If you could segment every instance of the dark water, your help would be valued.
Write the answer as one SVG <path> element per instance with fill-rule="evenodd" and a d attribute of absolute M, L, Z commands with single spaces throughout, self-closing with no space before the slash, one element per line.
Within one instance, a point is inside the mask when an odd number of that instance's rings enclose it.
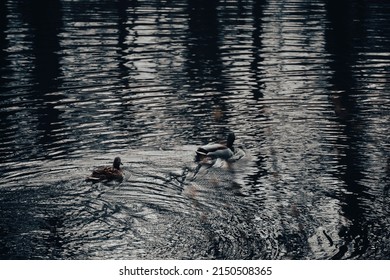
<path fill-rule="evenodd" d="M 0 255 L 2 259 L 335 259 L 390 259 L 390 141 L 389 137 L 390 103 L 390 3 L 386 1 L 253 1 L 212 0 L 138 1 L 52 0 L 30 1 L 5 0 L 0 2 Z M 228 131 L 234 131 L 245 157 L 233 163 L 218 161 L 210 169 L 203 169 L 194 177 L 194 152 L 197 146 L 225 138 Z M 118 154 L 122 158 L 126 175 L 123 182 L 90 184 L 83 181 L 95 166 L 110 164 Z"/>

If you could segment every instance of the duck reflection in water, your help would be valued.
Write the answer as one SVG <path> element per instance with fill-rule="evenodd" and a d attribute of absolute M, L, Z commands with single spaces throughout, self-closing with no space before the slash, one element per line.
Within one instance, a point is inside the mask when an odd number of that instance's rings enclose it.
<path fill-rule="evenodd" d="M 101 167 L 94 170 L 90 176 L 86 178 L 86 181 L 92 182 L 107 181 L 116 180 L 120 181 L 123 180 L 123 175 L 124 175 L 122 170 L 119 165 L 123 165 L 119 156 L 114 159 L 113 166 L 111 167 Z"/>

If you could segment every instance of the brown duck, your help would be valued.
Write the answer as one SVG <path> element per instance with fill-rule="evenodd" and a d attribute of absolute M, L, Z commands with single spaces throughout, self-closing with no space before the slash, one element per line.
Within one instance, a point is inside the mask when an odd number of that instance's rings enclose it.
<path fill-rule="evenodd" d="M 93 171 L 91 175 L 85 180 L 95 182 L 101 181 L 122 180 L 123 178 L 123 172 L 121 168 L 120 169 L 120 165 L 123 165 L 119 156 L 114 159 L 113 166 L 111 167 L 101 167 L 94 170 Z"/>

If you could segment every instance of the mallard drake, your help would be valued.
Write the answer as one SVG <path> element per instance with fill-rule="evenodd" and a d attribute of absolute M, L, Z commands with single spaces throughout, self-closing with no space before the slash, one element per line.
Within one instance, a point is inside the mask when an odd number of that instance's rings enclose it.
<path fill-rule="evenodd" d="M 231 133 L 229 133 L 227 138 L 226 145 L 217 143 L 214 143 L 208 144 L 198 148 L 196 152 L 195 161 L 198 162 L 203 160 L 206 158 L 216 159 L 219 158 L 227 160 L 227 159 L 231 158 L 234 154 L 234 149 L 233 144 L 235 140 L 235 135 L 232 131 Z"/>
<path fill-rule="evenodd" d="M 115 180 L 122 180 L 123 178 L 123 172 L 120 167 L 120 165 L 123 165 L 119 156 L 114 159 L 113 166 L 111 167 L 102 167 L 95 169 L 92 173 L 86 180 L 95 182 L 99 181 L 103 181 L 108 180 L 106 181 Z"/>

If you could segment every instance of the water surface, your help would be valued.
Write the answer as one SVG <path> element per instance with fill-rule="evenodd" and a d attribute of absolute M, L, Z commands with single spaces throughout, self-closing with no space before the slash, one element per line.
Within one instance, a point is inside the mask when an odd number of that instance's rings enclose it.
<path fill-rule="evenodd" d="M 5 259 L 390 259 L 389 154 L 390 89 L 389 85 L 390 53 L 390 4 L 385 1 L 349 1 L 346 5 L 329 1 L 213 1 L 200 0 L 158 1 L 94 1 L 43 0 L 39 2 L 8 0 L 0 3 L 0 181 L 0 258 Z M 205 143 L 224 140 L 229 131 L 236 132 L 236 144 L 246 155 L 236 162 L 217 161 L 211 168 L 203 168 L 195 175 L 194 150 Z M 84 181 L 94 167 L 111 164 L 115 156 L 121 156 L 126 178 L 121 182 L 91 184 Z"/>

